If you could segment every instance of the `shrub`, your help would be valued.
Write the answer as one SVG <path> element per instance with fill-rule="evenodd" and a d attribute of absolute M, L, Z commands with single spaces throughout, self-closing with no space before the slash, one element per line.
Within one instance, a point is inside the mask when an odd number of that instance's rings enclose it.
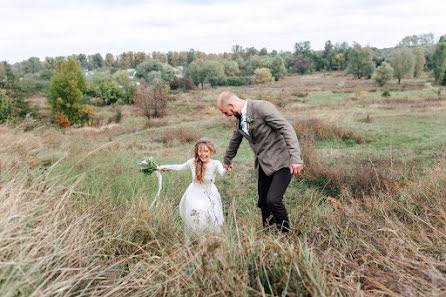
<path fill-rule="evenodd" d="M 390 91 L 388 90 L 384 90 L 381 95 L 383 97 L 390 97 L 391 95 Z"/>
<path fill-rule="evenodd" d="M 28 103 L 23 100 L 18 98 L 12 99 L 7 95 L 5 90 L 0 89 L 0 123 L 3 123 L 9 120 L 20 120 L 26 118 L 27 114 L 34 118 L 38 118 L 38 114 L 37 111 L 30 108 Z"/>
<path fill-rule="evenodd" d="M 169 81 L 170 88 L 171 90 L 175 90 L 180 89 L 184 91 L 192 90 L 196 88 L 195 84 L 191 78 L 178 78 L 174 80 L 170 82 Z"/>
<path fill-rule="evenodd" d="M 68 116 L 64 115 L 63 112 L 57 112 L 55 115 L 55 121 L 59 127 L 63 128 L 67 128 L 71 126 L 71 124 L 68 118 Z"/>
<path fill-rule="evenodd" d="M 274 81 L 274 79 L 271 73 L 270 69 L 263 67 L 264 68 L 259 68 L 254 71 L 254 75 L 251 76 L 251 82 L 255 84 L 261 84 Z"/>
<path fill-rule="evenodd" d="M 228 77 L 226 80 L 226 85 L 229 86 L 239 86 L 250 85 L 251 83 L 251 79 L 248 77 Z"/>

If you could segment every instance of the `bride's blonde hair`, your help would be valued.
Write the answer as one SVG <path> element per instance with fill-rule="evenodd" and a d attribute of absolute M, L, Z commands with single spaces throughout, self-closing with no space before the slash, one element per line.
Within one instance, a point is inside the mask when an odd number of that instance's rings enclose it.
<path fill-rule="evenodd" d="M 205 172 L 205 168 L 203 165 L 203 163 L 200 158 L 198 152 L 200 148 L 201 147 L 205 146 L 209 149 L 210 153 L 210 155 L 212 155 L 216 153 L 215 147 L 211 140 L 206 138 L 201 138 L 195 143 L 194 152 L 195 175 L 196 181 L 203 182 L 203 177 Z"/>

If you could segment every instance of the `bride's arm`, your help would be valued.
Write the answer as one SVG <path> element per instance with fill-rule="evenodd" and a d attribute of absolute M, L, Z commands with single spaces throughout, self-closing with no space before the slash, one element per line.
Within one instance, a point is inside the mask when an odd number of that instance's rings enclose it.
<path fill-rule="evenodd" d="M 158 166 L 157 170 L 159 171 L 168 170 L 175 170 L 179 171 L 180 170 L 184 170 L 190 168 L 190 163 L 192 159 L 189 160 L 183 164 L 164 165 L 162 165 Z"/>
<path fill-rule="evenodd" d="M 223 166 L 221 162 L 217 160 L 215 160 L 216 164 L 216 168 L 218 173 L 223 176 L 227 171 Z"/>

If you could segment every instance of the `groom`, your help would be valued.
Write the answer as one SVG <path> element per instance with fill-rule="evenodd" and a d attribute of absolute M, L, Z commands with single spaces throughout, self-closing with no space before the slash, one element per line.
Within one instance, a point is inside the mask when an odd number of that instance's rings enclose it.
<path fill-rule="evenodd" d="M 235 129 L 228 145 L 224 159 L 224 167 L 229 171 L 233 170 L 232 159 L 236 156 L 241 140 L 245 137 L 256 156 L 255 161 L 256 172 L 258 179 L 258 206 L 261 210 L 264 227 L 276 223 L 277 227 L 284 232 L 289 232 L 289 223 L 287 211 L 283 203 L 283 196 L 293 176 L 299 174 L 303 168 L 303 161 L 297 137 L 294 130 L 287 120 L 278 112 L 274 105 L 267 101 L 243 99 L 231 92 L 225 91 L 220 94 L 217 101 L 218 108 L 226 117 L 235 116 L 237 120 Z"/>

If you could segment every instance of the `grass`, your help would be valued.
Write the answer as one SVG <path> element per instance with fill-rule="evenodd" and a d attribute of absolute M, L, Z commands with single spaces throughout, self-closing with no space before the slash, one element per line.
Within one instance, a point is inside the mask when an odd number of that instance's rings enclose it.
<path fill-rule="evenodd" d="M 204 136 L 212 139 L 218 149 L 214 159 L 222 160 L 234 126 L 220 114 L 199 111 L 215 104 L 216 95 L 224 88 L 199 90 L 177 94 L 177 100 L 170 101 L 167 115 L 161 120 L 144 120 L 132 106 L 122 106 L 123 122 L 108 126 L 106 118 L 114 116 L 108 107 L 98 110 L 105 123 L 94 128 L 56 129 L 43 123 L 29 132 L 20 127 L 0 126 L 0 296 L 369 296 L 441 296 L 446 290 L 445 250 L 446 242 L 446 140 L 445 134 L 446 104 L 422 89 L 429 77 L 405 81 L 406 88 L 393 84 L 389 99 L 374 98 L 381 93 L 371 81 L 353 79 L 338 73 L 288 77 L 275 83 L 232 88 L 247 98 L 262 98 L 276 102 L 280 110 L 294 125 L 303 149 L 306 167 L 303 175 L 293 179 L 285 195 L 293 232 L 285 238 L 273 230 L 263 230 L 257 205 L 257 183 L 253 167 L 254 155 L 244 140 L 234 161 L 234 171 L 215 181 L 222 197 L 225 220 L 225 232 L 219 237 L 211 236 L 186 244 L 177 205 L 191 180 L 189 171 L 163 173 L 163 190 L 156 208 L 148 209 L 158 188 L 155 176 L 146 176 L 138 172 L 137 162 L 151 155 L 161 164 L 179 164 L 192 157 L 193 138 Z M 367 98 L 354 99 L 356 90 L 367 90 Z"/>

